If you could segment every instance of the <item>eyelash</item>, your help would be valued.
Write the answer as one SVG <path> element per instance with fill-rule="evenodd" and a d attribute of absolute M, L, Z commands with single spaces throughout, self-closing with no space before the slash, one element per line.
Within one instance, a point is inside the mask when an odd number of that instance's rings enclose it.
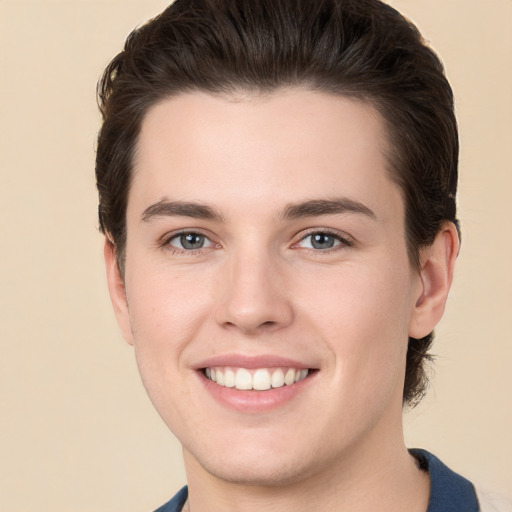
<path fill-rule="evenodd" d="M 220 247 L 220 244 L 217 244 L 211 240 L 208 236 L 203 233 L 199 231 L 191 230 L 184 230 L 179 232 L 178 232 L 164 238 L 160 244 L 168 250 L 173 254 L 178 254 L 195 255 L 201 253 L 205 249 L 211 248 L 209 247 L 202 247 L 198 249 L 182 249 L 172 246 L 171 242 L 185 235 L 194 235 L 202 237 L 212 245 L 210 246 L 215 246 Z"/>
<path fill-rule="evenodd" d="M 159 245 L 163 246 L 173 254 L 184 254 L 192 256 L 200 253 L 205 249 L 213 247 L 221 248 L 220 244 L 214 242 L 206 235 L 198 231 L 188 230 L 184 230 L 165 237 Z M 316 255 L 320 254 L 325 255 L 354 245 L 353 241 L 335 231 L 328 228 L 322 229 L 312 229 L 307 233 L 302 235 L 298 242 L 292 244 L 292 249 L 299 249 L 298 245 L 309 237 L 316 235 L 326 235 L 333 238 L 340 243 L 333 247 L 325 249 L 303 248 L 307 252 L 312 253 Z M 172 241 L 184 235 L 194 235 L 202 237 L 211 244 L 209 247 L 203 247 L 196 249 L 184 249 L 177 248 L 171 245 Z"/>
<path fill-rule="evenodd" d="M 342 235 L 338 232 L 334 230 L 327 228 L 321 229 L 312 229 L 302 236 L 298 242 L 293 244 L 292 248 L 296 248 L 299 244 L 308 238 L 314 235 L 326 235 L 335 239 L 339 244 L 331 248 L 325 249 L 303 248 L 307 251 L 316 255 L 324 255 L 341 250 L 345 248 L 354 246 L 354 242 L 347 237 Z"/>

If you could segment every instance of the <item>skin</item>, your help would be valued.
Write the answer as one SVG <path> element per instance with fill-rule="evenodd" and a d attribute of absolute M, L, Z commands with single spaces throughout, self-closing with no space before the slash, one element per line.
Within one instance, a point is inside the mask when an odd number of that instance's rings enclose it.
<path fill-rule="evenodd" d="M 452 277 L 459 242 L 453 224 L 444 224 L 432 246 L 421 251 L 421 268 L 413 271 L 408 260 L 404 232 L 404 205 L 399 188 L 391 180 L 385 154 L 387 140 L 383 121 L 371 107 L 355 100 L 299 89 L 287 89 L 263 97 L 253 93 L 228 98 L 199 92 L 180 95 L 156 105 L 143 121 L 127 209 L 127 238 L 125 276 L 119 274 L 113 245 L 106 239 L 105 254 L 109 287 L 116 314 L 126 341 L 133 345 L 143 382 L 155 407 L 182 444 L 189 488 L 190 510 L 360 511 L 426 511 L 430 482 L 405 449 L 402 427 L 402 394 L 408 336 L 421 337 L 429 333 L 441 318 Z M 267 411 L 236 410 L 212 399 L 196 366 L 206 359 L 224 354 L 288 356 L 317 370 L 292 399 Z M 372 212 L 339 211 L 289 218 L 290 204 L 346 198 Z M 143 215 L 161 201 L 184 201 L 207 205 L 220 215 L 211 219 L 172 214 Z M 205 235 L 205 247 L 191 251 L 180 245 L 179 230 Z M 335 245 L 329 250 L 312 246 L 311 233 L 330 233 Z"/>

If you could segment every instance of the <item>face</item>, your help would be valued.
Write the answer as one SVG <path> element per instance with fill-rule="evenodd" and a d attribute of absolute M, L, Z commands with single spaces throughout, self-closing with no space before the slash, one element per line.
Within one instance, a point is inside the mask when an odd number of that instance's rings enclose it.
<path fill-rule="evenodd" d="M 183 444 L 186 464 L 226 480 L 250 483 L 289 482 L 341 466 L 387 440 L 392 443 L 401 436 L 401 407 L 407 343 L 421 286 L 420 277 L 409 266 L 404 233 L 404 207 L 399 188 L 391 181 L 385 157 L 386 137 L 381 118 L 371 107 L 355 100 L 303 90 L 283 90 L 268 96 L 222 97 L 199 93 L 184 94 L 161 102 L 149 112 L 143 123 L 128 202 L 125 290 L 117 296 L 117 314 L 127 341 L 133 344 L 144 385 L 159 414 Z"/>

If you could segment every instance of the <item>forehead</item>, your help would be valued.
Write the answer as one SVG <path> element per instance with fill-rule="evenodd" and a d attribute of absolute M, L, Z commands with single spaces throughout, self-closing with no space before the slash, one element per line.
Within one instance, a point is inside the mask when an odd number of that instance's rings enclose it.
<path fill-rule="evenodd" d="M 383 120 L 373 107 L 358 100 L 300 89 L 288 89 L 265 95 L 221 96 L 198 92 L 183 94 L 162 101 L 150 110 L 143 121 L 137 149 L 129 205 L 137 200 L 139 210 L 149 203 L 168 197 L 179 200 L 197 200 L 228 207 L 256 207 L 264 200 L 269 208 L 291 202 L 330 195 L 364 197 L 371 203 L 385 198 L 384 190 L 391 187 L 392 195 L 396 195 L 396 187 L 389 178 L 386 154 L 386 136 Z"/>

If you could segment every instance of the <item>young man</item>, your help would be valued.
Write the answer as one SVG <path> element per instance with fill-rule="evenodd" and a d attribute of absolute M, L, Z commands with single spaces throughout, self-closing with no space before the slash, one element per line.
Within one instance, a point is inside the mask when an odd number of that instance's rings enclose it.
<path fill-rule="evenodd" d="M 109 289 L 124 339 L 133 346 L 143 382 L 155 407 L 182 444 L 188 483 L 161 511 L 368 511 L 421 512 L 478 511 L 479 505 L 474 486 L 426 451 L 405 449 L 402 426 L 402 406 L 416 404 L 425 390 L 424 367 L 434 328 L 442 316 L 459 247 L 456 214 L 458 140 L 452 93 L 438 58 L 424 44 L 418 31 L 392 8 L 376 0 L 177 0 L 162 14 L 132 34 L 106 70 L 98 88 L 104 121 L 99 137 L 96 169 Z"/>

